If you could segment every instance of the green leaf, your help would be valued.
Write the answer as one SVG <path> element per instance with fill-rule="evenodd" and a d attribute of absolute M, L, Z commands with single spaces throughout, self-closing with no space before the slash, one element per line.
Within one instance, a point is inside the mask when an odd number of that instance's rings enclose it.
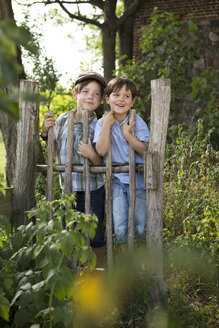
<path fill-rule="evenodd" d="M 94 267 L 95 269 L 96 263 L 96 254 L 95 256 L 94 252 L 90 252 L 88 260 L 88 265 L 91 271 L 93 271 Z"/>
<path fill-rule="evenodd" d="M 20 297 L 19 300 L 18 304 L 24 307 L 28 307 L 28 306 L 32 301 L 32 296 L 30 290 L 26 290 L 28 291 L 23 292 Z"/>
<path fill-rule="evenodd" d="M 89 231 L 89 235 L 92 240 L 95 236 L 96 232 L 95 228 L 93 228 L 91 227 Z"/>
<path fill-rule="evenodd" d="M 24 327 L 27 322 L 28 322 L 28 312 L 27 308 L 21 307 L 20 307 L 15 314 L 15 321 L 16 327 Z"/>
<path fill-rule="evenodd" d="M 4 320 L 9 321 L 9 314 L 10 308 L 10 304 L 7 298 L 2 295 L 0 295 L 0 318 L 1 316 Z"/>
<path fill-rule="evenodd" d="M 64 306 L 56 306 L 54 311 L 53 320 L 54 324 L 58 324 L 56 323 L 60 322 L 62 323 L 64 321 L 65 313 Z"/>
<path fill-rule="evenodd" d="M 21 294 L 22 296 L 23 291 L 22 290 L 18 290 L 11 302 L 10 306 L 14 305 L 16 301 L 20 296 Z"/>
<path fill-rule="evenodd" d="M 55 278 L 57 273 L 57 270 L 53 268 L 51 269 L 50 269 L 47 275 L 46 279 L 46 283 L 48 283 L 50 280 Z"/>
<path fill-rule="evenodd" d="M 57 298 L 61 300 L 65 300 L 63 299 L 67 297 L 69 298 L 71 297 L 73 282 L 73 278 L 71 270 L 68 267 L 64 266 L 62 268 L 61 266 L 59 273 L 59 277 L 55 284 L 54 289 L 54 293 Z"/>
<path fill-rule="evenodd" d="M 73 251 L 74 243 L 75 245 L 75 240 L 74 235 L 69 233 L 70 234 L 67 234 L 65 238 L 61 241 L 60 246 L 61 250 L 66 256 L 68 258 L 70 257 Z"/>
<path fill-rule="evenodd" d="M 62 279 L 61 278 L 57 280 L 54 287 L 54 294 L 58 299 L 63 301 L 66 296 L 67 292 L 67 289 L 65 284 L 64 284 Z"/>
<path fill-rule="evenodd" d="M 82 251 L 80 260 L 82 265 L 83 264 L 87 261 L 87 260 L 89 256 L 90 251 L 89 248 L 85 247 Z"/>

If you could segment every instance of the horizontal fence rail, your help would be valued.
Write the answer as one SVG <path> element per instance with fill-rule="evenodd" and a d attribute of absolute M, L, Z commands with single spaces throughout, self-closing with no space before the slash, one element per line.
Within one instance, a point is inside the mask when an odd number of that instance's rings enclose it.
<path fill-rule="evenodd" d="M 112 165 L 112 173 L 128 173 L 129 171 L 129 165 L 127 164 L 123 164 L 125 165 Z M 102 174 L 106 173 L 106 167 L 107 166 L 103 165 L 98 166 L 90 165 L 90 172 L 96 174 L 94 173 L 98 173 Z M 53 171 L 56 172 L 65 172 L 65 165 L 61 165 L 55 164 L 53 166 Z M 72 165 L 71 172 L 74 172 L 83 173 L 83 165 Z M 45 164 L 37 164 L 37 171 L 46 172 L 47 170 L 47 165 Z M 135 170 L 137 173 L 144 172 L 144 164 L 136 164 L 136 166 Z"/>

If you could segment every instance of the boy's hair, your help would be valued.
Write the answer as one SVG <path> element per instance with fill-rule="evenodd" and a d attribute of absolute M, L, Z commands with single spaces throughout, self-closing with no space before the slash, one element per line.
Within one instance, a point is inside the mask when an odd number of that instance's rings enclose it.
<path fill-rule="evenodd" d="M 106 83 L 103 77 L 98 73 L 91 71 L 80 73 L 76 80 L 74 89 L 76 93 L 80 93 L 83 87 L 87 86 L 89 83 L 94 81 L 98 83 L 100 85 L 101 91 L 101 96 L 103 96 L 105 87 L 106 87 Z"/>
<path fill-rule="evenodd" d="M 132 95 L 132 99 L 134 99 L 137 94 L 137 90 L 135 85 L 134 82 L 129 79 L 125 77 L 116 77 L 109 81 L 109 82 L 105 90 L 105 95 L 109 97 L 112 92 L 115 92 L 120 90 L 124 85 L 126 86 L 126 90 L 130 90 L 130 91 Z"/>
<path fill-rule="evenodd" d="M 94 82 L 94 81 L 98 83 L 100 86 L 101 97 L 103 96 L 104 92 L 104 88 L 102 84 L 98 81 L 94 79 L 90 78 L 92 79 L 87 79 L 80 82 L 74 87 L 75 92 L 79 94 L 83 88 L 87 86 L 90 82 Z"/>

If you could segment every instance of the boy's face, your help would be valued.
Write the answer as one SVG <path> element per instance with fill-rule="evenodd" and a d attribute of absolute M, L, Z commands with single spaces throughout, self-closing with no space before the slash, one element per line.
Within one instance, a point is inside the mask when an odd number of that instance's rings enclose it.
<path fill-rule="evenodd" d="M 73 92 L 73 96 L 76 101 L 77 99 L 77 108 L 81 110 L 88 110 L 86 111 L 91 112 L 93 111 L 99 106 L 102 100 L 101 92 L 101 88 L 98 82 L 94 81 L 92 81 L 81 89 L 80 93 L 76 93 L 74 89 Z"/>
<path fill-rule="evenodd" d="M 123 86 L 120 90 L 114 91 L 108 96 L 110 97 L 106 96 L 107 105 L 108 104 L 109 104 L 111 109 L 115 114 L 115 118 L 121 120 L 125 119 L 129 110 L 133 105 L 134 103 L 134 99 L 132 98 L 132 94 L 130 90 L 128 89 L 126 89 L 126 85 L 123 85 Z"/>

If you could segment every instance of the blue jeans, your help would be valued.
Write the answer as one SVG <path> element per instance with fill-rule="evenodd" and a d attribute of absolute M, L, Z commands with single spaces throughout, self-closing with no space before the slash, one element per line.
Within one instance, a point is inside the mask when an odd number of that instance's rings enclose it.
<path fill-rule="evenodd" d="M 112 183 L 113 212 L 113 217 L 114 231 L 117 243 L 123 243 L 127 241 L 128 235 L 128 224 L 129 202 L 129 185 L 121 183 L 118 178 L 113 178 Z M 141 241 L 145 241 L 146 237 L 146 189 L 136 189 L 135 215 L 134 222 L 134 228 L 136 240 L 137 239 Z"/>
<path fill-rule="evenodd" d="M 90 240 L 90 245 L 93 247 L 97 247 L 97 248 L 101 247 L 105 245 L 105 240 L 103 228 L 104 213 L 105 191 L 105 187 L 103 186 L 98 189 L 94 190 L 91 191 L 91 214 L 93 213 L 97 216 L 98 220 L 98 224 L 96 230 L 96 232 L 94 238 Z M 76 196 L 76 207 L 73 206 L 73 209 L 77 209 L 76 210 L 84 213 L 85 211 L 85 192 L 83 191 L 78 191 L 80 192 L 75 192 Z M 65 218 L 63 216 L 62 223 L 64 230 L 66 226 Z"/>

